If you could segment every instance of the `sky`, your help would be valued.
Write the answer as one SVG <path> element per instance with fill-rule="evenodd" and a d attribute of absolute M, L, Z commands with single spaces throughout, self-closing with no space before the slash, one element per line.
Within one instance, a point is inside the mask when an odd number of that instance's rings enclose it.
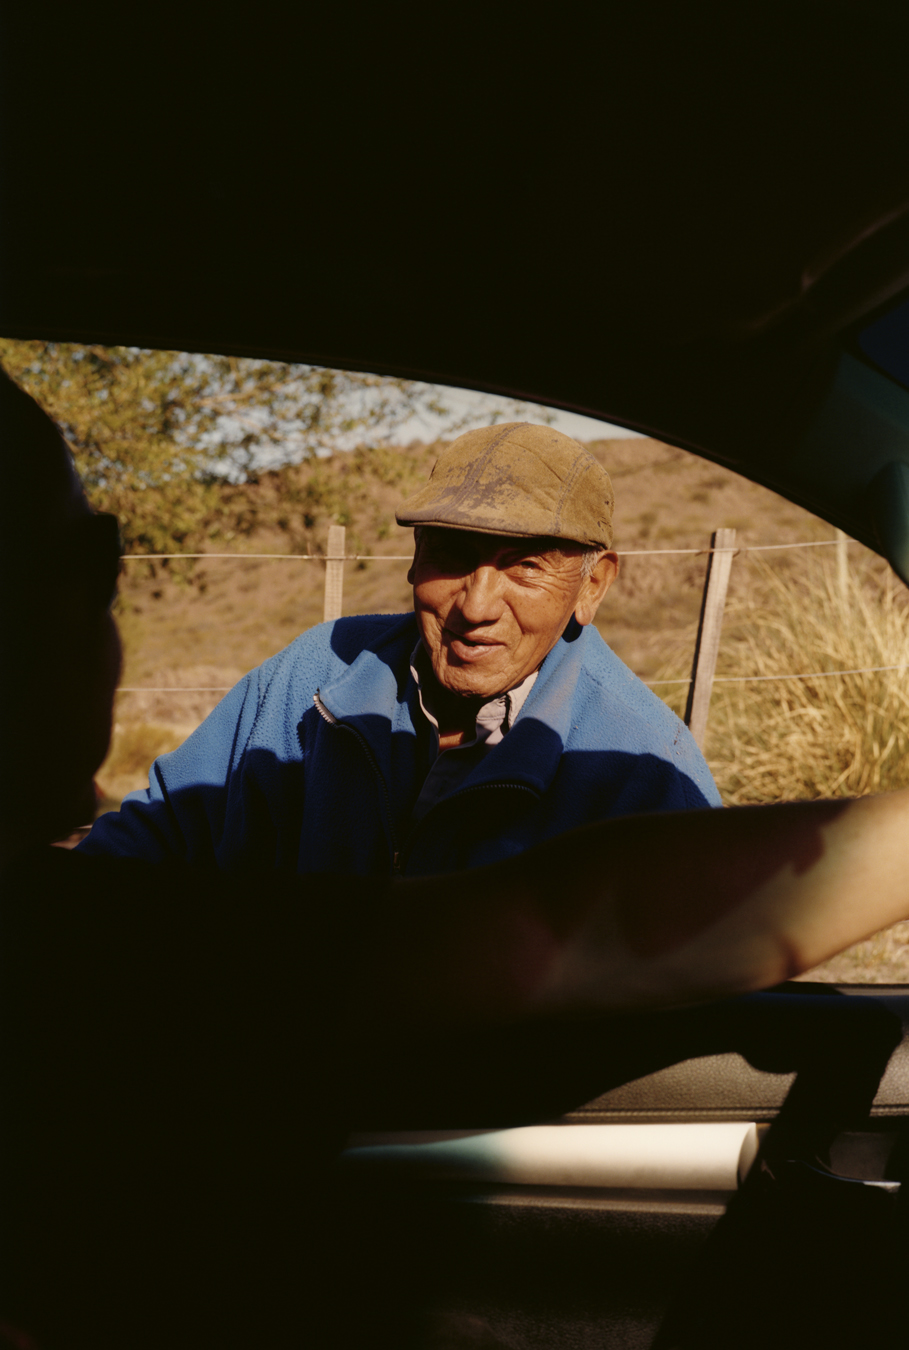
<path fill-rule="evenodd" d="M 516 420 L 545 422 L 548 416 L 554 428 L 581 441 L 634 437 L 640 434 L 593 418 L 529 403 L 522 404 L 504 396 L 445 386 L 421 386 L 448 410 L 444 419 L 425 410 L 403 422 L 371 423 L 367 433 L 370 440 L 377 440 L 404 447 L 413 441 L 429 443 L 443 437 L 448 439 L 477 427 Z M 275 444 L 263 443 L 254 454 L 253 465 L 260 470 L 270 469 L 299 458 L 306 452 L 306 433 L 295 429 L 292 418 L 285 428 L 284 439 Z M 254 413 L 241 423 L 226 414 L 202 441 L 216 450 L 222 445 L 236 443 L 255 420 Z M 333 432 L 328 444 L 315 444 L 315 454 L 321 456 L 356 448 L 364 439 L 364 428 L 359 426 L 347 433 Z M 227 458 L 219 467 L 230 478 L 241 479 L 244 471 L 232 468 Z"/>
<path fill-rule="evenodd" d="M 640 435 L 630 430 L 578 414 L 527 404 L 523 420 L 534 421 L 539 412 L 540 419 L 549 412 L 553 417 L 552 425 L 558 430 L 579 440 L 612 439 Z M 476 408 L 476 415 L 463 429 L 486 425 L 491 421 L 495 410 L 504 411 L 501 421 L 514 420 L 511 401 L 497 395 L 480 393 L 476 391 L 446 388 L 441 394 L 453 412 L 460 414 Z M 395 434 L 395 440 L 402 445 L 414 439 L 429 441 L 439 434 L 441 423 L 427 415 L 404 424 Z"/>

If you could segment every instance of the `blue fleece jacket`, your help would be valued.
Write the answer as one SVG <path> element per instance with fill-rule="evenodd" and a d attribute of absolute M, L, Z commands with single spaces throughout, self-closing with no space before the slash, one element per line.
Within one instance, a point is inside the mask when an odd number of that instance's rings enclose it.
<path fill-rule="evenodd" d="M 609 649 L 594 628 L 571 623 L 547 658 L 512 729 L 459 786 L 412 827 L 410 817 L 430 760 L 429 732 L 409 662 L 419 636 L 413 614 L 348 618 L 315 627 L 243 679 L 178 750 L 153 763 L 148 790 L 128 795 L 119 812 L 101 817 L 81 847 L 87 853 L 137 856 L 153 861 L 176 857 L 225 869 L 244 867 L 386 876 L 394 869 L 409 874 L 440 873 L 496 861 L 587 822 L 623 815 L 719 806 L 719 797 L 704 761 L 684 725 Z"/>

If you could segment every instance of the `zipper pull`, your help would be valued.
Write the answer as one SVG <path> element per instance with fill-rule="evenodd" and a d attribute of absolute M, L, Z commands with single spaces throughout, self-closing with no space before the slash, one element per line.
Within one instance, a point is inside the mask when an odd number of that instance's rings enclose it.
<path fill-rule="evenodd" d="M 393 876 L 398 876 L 402 875 L 402 865 L 401 854 L 399 851 L 395 851 L 393 855 Z"/>

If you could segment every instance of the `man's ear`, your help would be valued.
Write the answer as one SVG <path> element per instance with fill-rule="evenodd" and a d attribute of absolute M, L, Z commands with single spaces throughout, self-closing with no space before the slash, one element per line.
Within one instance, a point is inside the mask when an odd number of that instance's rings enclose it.
<path fill-rule="evenodd" d="M 421 535 L 421 531 L 420 527 L 414 527 L 414 556 L 407 574 L 406 580 L 412 587 L 415 583 L 415 567 L 420 548 Z"/>
<path fill-rule="evenodd" d="M 619 557 L 614 551 L 606 551 L 600 555 L 590 575 L 584 579 L 577 605 L 574 612 L 577 622 L 583 626 L 592 623 L 600 603 L 619 572 Z"/>

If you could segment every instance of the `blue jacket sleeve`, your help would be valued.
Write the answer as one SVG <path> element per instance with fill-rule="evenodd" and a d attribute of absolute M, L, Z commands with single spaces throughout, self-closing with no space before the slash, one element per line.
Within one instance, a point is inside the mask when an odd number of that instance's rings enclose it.
<path fill-rule="evenodd" d="M 79 848 L 85 854 L 134 857 L 156 862 L 177 858 L 205 865 L 216 865 L 229 824 L 229 799 L 234 778 L 255 725 L 259 700 L 259 670 L 247 674 L 176 751 L 158 758 L 151 767 L 148 788 L 128 794 L 118 811 L 101 816 Z"/>

